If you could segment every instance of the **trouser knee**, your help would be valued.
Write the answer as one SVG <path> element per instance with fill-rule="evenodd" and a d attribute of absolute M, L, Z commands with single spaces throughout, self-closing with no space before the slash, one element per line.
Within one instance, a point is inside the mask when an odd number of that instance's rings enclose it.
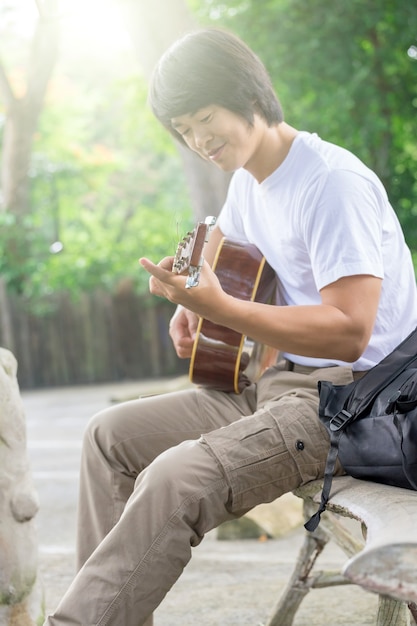
<path fill-rule="evenodd" d="M 82 444 L 84 451 L 91 450 L 98 452 L 104 456 L 108 456 L 114 440 L 112 436 L 111 420 L 107 416 L 106 412 L 102 411 L 94 415 L 88 422 L 84 432 Z"/>
<path fill-rule="evenodd" d="M 198 534 L 203 534 L 228 519 L 235 517 L 228 510 L 228 505 L 230 498 L 230 489 L 217 462 L 213 456 L 201 442 L 192 440 L 183 442 L 159 455 L 137 480 L 137 489 L 142 490 L 147 484 L 162 505 L 170 508 L 170 514 L 181 518 L 188 524 L 194 527 Z"/>
<path fill-rule="evenodd" d="M 102 466 L 114 472 L 123 474 L 135 479 L 137 475 L 146 464 L 141 460 L 140 446 L 133 438 L 125 437 L 120 428 L 117 411 L 112 409 L 107 409 L 96 414 L 89 421 L 83 436 L 82 451 L 82 458 L 88 467 L 96 468 Z"/>

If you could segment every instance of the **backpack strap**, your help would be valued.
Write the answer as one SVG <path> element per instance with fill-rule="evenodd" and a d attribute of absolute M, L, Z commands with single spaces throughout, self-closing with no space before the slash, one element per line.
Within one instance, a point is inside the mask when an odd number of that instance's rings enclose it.
<path fill-rule="evenodd" d="M 326 461 L 323 486 L 321 496 L 321 501 L 317 512 L 303 525 L 308 531 L 313 532 L 319 526 L 321 515 L 325 510 L 329 499 L 336 461 L 338 456 L 338 452 L 339 442 L 345 428 L 354 418 L 350 413 L 342 409 L 332 420 L 330 426 L 331 431 L 330 436 L 330 447 Z"/>
<path fill-rule="evenodd" d="M 357 417 L 363 412 L 380 392 L 385 387 L 403 371 L 408 368 L 415 362 L 417 362 L 417 328 L 415 328 L 400 344 L 379 363 L 372 368 L 361 378 L 356 383 L 353 390 L 345 404 L 345 409 Z"/>
<path fill-rule="evenodd" d="M 407 479 L 414 490 L 417 490 L 417 484 L 409 470 L 409 465 L 405 454 L 403 445 L 404 439 L 403 431 L 402 427 L 401 422 L 398 418 L 398 413 L 394 413 L 394 424 L 399 434 L 400 440 L 400 444 L 402 455 L 402 465 L 404 473 Z"/>

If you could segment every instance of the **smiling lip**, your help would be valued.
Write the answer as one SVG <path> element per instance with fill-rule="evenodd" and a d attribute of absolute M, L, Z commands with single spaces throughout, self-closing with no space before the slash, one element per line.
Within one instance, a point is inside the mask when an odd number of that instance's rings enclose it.
<path fill-rule="evenodd" d="M 222 145 L 215 149 L 210 151 L 208 154 L 208 158 L 211 160 L 217 160 L 220 156 L 222 152 L 225 145 L 226 144 L 222 144 Z"/>

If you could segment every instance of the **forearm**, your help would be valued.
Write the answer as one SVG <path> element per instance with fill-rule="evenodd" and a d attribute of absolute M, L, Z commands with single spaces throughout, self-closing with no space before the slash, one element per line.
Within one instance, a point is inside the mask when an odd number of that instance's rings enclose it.
<path fill-rule="evenodd" d="M 324 304 L 300 306 L 276 306 L 238 300 L 230 296 L 226 296 L 222 307 L 218 307 L 211 316 L 211 321 L 234 330 L 264 344 L 270 345 L 282 351 L 310 357 L 332 359 L 352 362 L 358 359 L 369 341 L 369 335 L 353 319 L 334 306 Z"/>

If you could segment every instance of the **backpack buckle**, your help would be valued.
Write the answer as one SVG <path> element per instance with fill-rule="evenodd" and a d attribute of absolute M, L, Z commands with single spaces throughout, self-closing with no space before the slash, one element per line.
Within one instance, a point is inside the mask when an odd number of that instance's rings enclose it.
<path fill-rule="evenodd" d="M 355 418 L 350 412 L 343 408 L 339 413 L 334 416 L 330 421 L 330 431 L 336 432 L 342 429 Z"/>

